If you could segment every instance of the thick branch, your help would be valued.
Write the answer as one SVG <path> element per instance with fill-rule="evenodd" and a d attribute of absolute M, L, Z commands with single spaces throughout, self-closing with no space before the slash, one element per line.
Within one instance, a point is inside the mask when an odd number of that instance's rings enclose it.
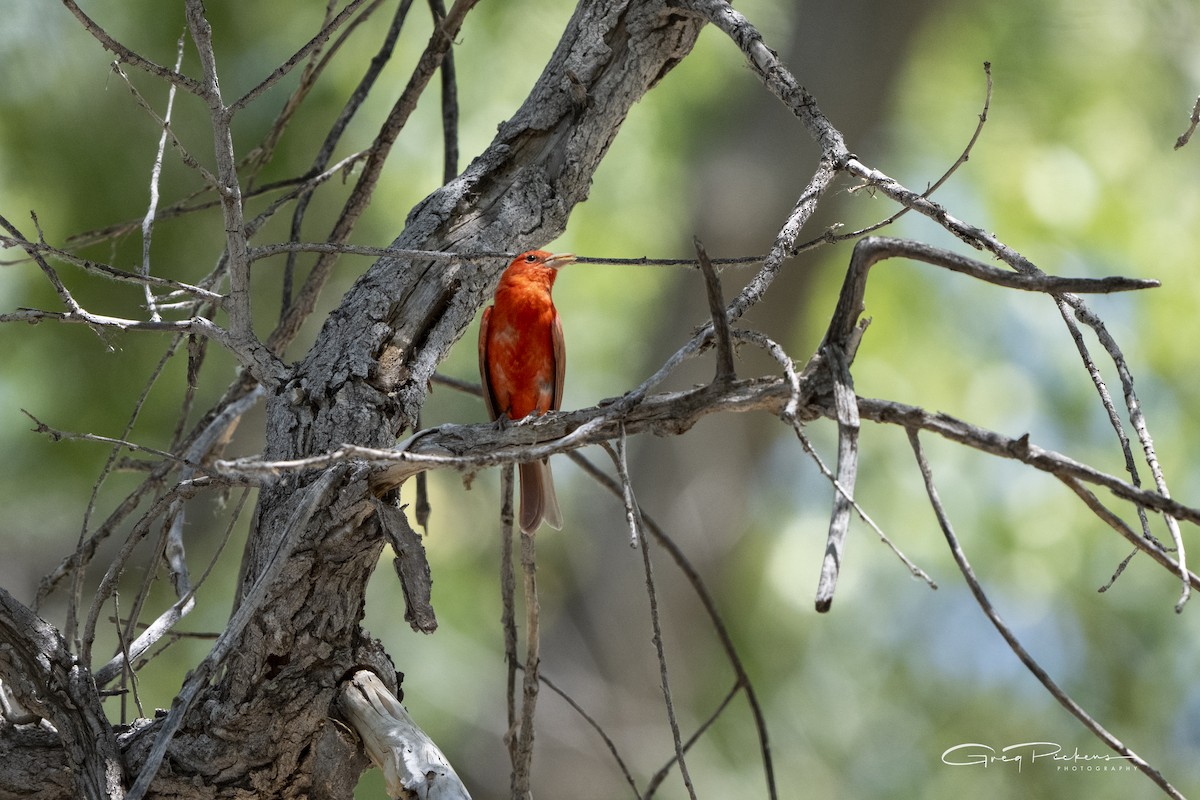
<path fill-rule="evenodd" d="M 123 763 L 113 731 L 102 710 L 98 693 L 87 669 L 78 664 L 55 629 L 0 587 L 0 672 L 6 685 L 12 688 L 23 706 L 51 722 L 57 730 L 72 773 L 77 796 L 91 800 L 117 800 L 124 797 Z"/>
<path fill-rule="evenodd" d="M 337 699 L 337 707 L 358 734 L 372 761 L 383 771 L 389 796 L 393 798 L 419 797 L 434 800 L 470 800 L 470 796 L 453 768 L 437 746 L 415 723 L 396 697 L 372 671 L 359 670 L 342 686 Z"/>
<path fill-rule="evenodd" d="M 762 411 L 781 417 L 796 398 L 791 383 L 785 378 L 738 380 L 726 387 L 709 386 L 686 391 L 650 395 L 626 413 L 613 418 L 607 404 L 574 412 L 553 413 L 501 430 L 492 424 L 446 425 L 421 431 L 393 450 L 345 446 L 326 453 L 289 461 L 229 460 L 215 462 L 214 469 L 237 479 L 260 481 L 291 472 L 325 468 L 347 461 L 364 461 L 377 465 L 371 479 L 372 492 L 381 494 L 395 488 L 418 472 L 435 469 L 477 469 L 514 461 L 534 460 L 618 438 L 623 427 L 628 434 L 678 435 L 687 431 L 701 418 L 710 414 Z M 1200 525 L 1200 510 L 1103 472 L 1060 453 L 1033 445 L 1026 436 L 1013 438 L 948 415 L 893 401 L 856 397 L 861 419 L 925 430 L 990 455 L 1014 459 L 1045 472 L 1104 487 L 1123 500 Z M 797 417 L 805 421 L 824 416 L 837 420 L 828 378 L 816 370 L 801 376 Z"/>

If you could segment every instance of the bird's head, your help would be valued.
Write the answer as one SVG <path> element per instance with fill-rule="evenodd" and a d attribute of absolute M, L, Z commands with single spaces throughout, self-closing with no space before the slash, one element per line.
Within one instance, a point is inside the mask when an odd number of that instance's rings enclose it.
<path fill-rule="evenodd" d="M 554 254 L 546 251 L 536 250 L 520 254 L 511 263 L 502 276 L 499 288 L 529 285 L 543 286 L 548 291 L 552 286 L 560 268 L 575 261 L 575 255 L 570 253 Z"/>
<path fill-rule="evenodd" d="M 575 261 L 575 254 L 568 253 L 553 254 L 547 251 L 539 250 L 524 252 L 516 258 L 510 266 L 522 265 L 528 267 L 536 266 L 556 270 Z"/>

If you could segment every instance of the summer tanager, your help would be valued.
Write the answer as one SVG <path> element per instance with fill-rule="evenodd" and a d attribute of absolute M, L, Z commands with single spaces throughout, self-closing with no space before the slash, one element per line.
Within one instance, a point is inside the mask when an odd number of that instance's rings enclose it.
<path fill-rule="evenodd" d="M 520 420 L 530 415 L 560 409 L 565 371 L 565 353 L 562 324 L 552 301 L 551 290 L 559 268 L 574 261 L 574 254 L 554 254 L 539 250 L 520 254 L 503 273 L 495 294 L 494 305 L 486 309 L 482 317 L 478 348 L 484 400 L 491 419 Z M 519 524 L 524 533 L 533 533 L 543 521 L 555 529 L 561 529 L 562 520 L 555 493 L 548 459 L 519 465 L 520 499 Z"/>

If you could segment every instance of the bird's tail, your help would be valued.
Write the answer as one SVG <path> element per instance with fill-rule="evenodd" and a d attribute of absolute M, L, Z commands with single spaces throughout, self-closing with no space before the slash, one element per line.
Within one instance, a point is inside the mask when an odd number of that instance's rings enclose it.
<path fill-rule="evenodd" d="M 519 466 L 520 492 L 520 529 L 527 534 L 532 534 L 542 522 L 557 530 L 562 529 L 562 516 L 557 501 L 550 465 L 547 459 L 539 461 L 524 463 Z"/>

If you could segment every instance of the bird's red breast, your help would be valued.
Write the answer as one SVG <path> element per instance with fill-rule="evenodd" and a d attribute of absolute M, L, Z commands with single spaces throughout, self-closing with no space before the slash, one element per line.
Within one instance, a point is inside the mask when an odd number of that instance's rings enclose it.
<path fill-rule="evenodd" d="M 571 254 L 553 255 L 544 251 L 532 251 L 518 256 L 505 271 L 496 290 L 494 305 L 484 312 L 479 343 L 481 374 L 490 415 L 494 419 L 503 414 L 514 420 L 536 413 L 540 414 L 561 408 L 563 380 L 565 375 L 565 352 L 561 322 L 552 300 L 552 287 L 559 267 L 574 260 Z"/>

